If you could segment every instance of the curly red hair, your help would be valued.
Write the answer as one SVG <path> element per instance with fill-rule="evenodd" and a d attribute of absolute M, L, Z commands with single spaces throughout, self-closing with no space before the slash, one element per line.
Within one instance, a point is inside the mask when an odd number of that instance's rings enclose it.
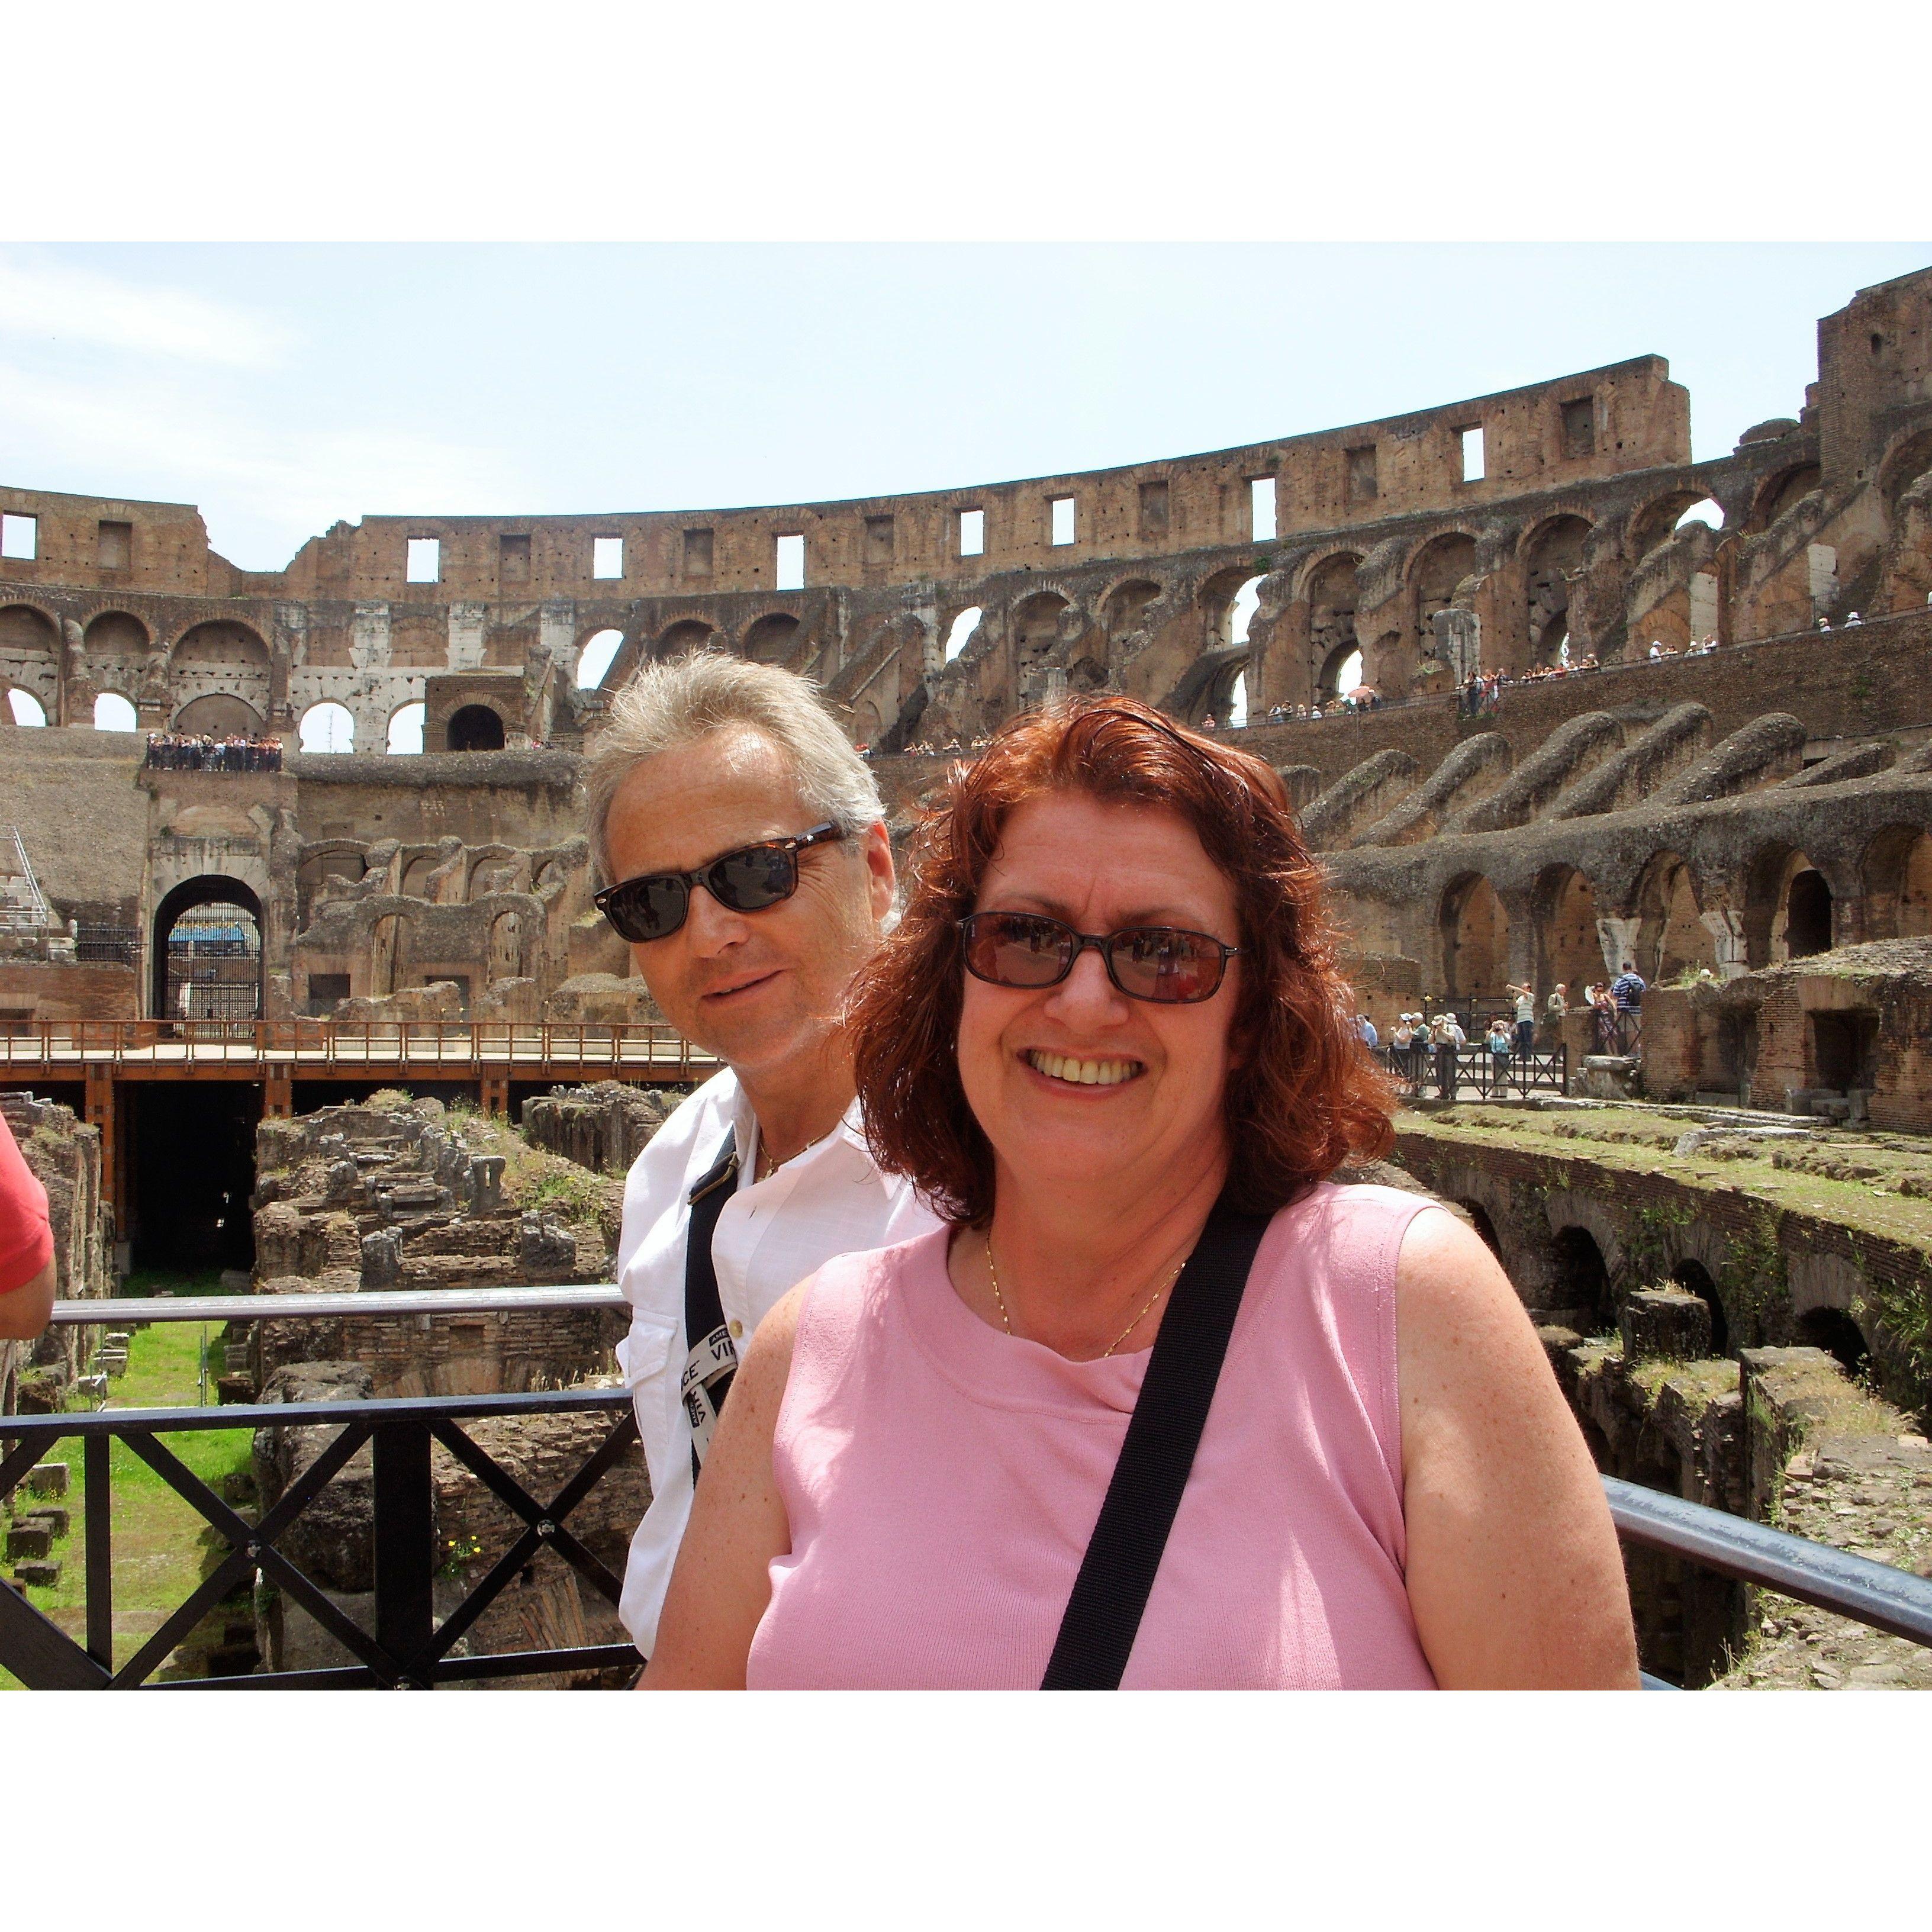
<path fill-rule="evenodd" d="M 955 1058 L 964 970 L 958 922 L 973 910 L 1007 814 L 1025 800 L 1054 791 L 1166 807 L 1185 818 L 1236 894 L 1244 955 L 1234 1031 L 1244 1057 L 1229 1076 L 1225 1100 L 1231 1160 L 1227 1197 L 1244 1211 L 1269 1214 L 1350 1159 L 1378 1156 L 1392 1144 L 1390 1089 L 1361 1046 L 1317 867 L 1301 839 L 1281 779 L 1262 760 L 1196 734 L 1136 700 L 1106 695 L 1012 720 L 975 762 L 952 767 L 946 800 L 923 818 L 912 851 L 910 897 L 899 926 L 857 977 L 848 1016 L 868 1140 L 883 1169 L 908 1176 L 938 1214 L 952 1221 L 983 1224 L 994 1205 L 992 1148 L 968 1106 Z"/>

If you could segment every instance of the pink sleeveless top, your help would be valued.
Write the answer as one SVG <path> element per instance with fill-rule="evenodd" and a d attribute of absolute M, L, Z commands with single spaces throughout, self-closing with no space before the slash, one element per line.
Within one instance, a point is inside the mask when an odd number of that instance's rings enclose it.
<path fill-rule="evenodd" d="M 790 1527 L 790 1551 L 771 1564 L 772 1597 L 750 1649 L 747 1682 L 757 1688 L 1036 1688 L 1113 1470 L 1150 1351 L 1081 1363 L 988 1327 L 961 1302 L 946 1274 L 944 1229 L 896 1247 L 842 1257 L 819 1270 L 808 1288 L 774 1442 L 775 1474 Z M 1124 1688 L 1434 1688 L 1407 1604 L 1394 1282 L 1402 1236 L 1425 1200 L 1392 1189 L 1322 1186 L 1274 1216 L 1260 1247 L 1205 1429 L 1124 1680 Z"/>

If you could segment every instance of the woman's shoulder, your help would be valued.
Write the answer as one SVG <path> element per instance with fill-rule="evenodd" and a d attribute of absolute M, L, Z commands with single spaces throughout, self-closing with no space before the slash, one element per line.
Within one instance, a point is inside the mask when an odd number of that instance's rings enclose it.
<path fill-rule="evenodd" d="M 800 1283 L 787 1300 L 796 1299 L 802 1314 L 815 1321 L 856 1318 L 898 1292 L 909 1279 L 918 1279 L 936 1266 L 943 1272 L 951 1228 L 943 1224 L 890 1246 L 849 1252 L 832 1258 Z"/>

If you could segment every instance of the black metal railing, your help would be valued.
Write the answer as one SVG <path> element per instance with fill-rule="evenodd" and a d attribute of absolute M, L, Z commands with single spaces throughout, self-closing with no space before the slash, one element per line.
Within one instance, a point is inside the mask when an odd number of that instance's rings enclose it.
<path fill-rule="evenodd" d="M 1400 1092 L 1412 1097 L 1432 1096 L 1443 1100 L 1520 1096 L 1534 1092 L 1566 1095 L 1569 1088 L 1568 1049 L 1561 1046 L 1550 1052 L 1495 1053 L 1478 1042 L 1459 1048 L 1432 1044 L 1382 1048 L 1378 1056 L 1394 1078 Z"/>
<path fill-rule="evenodd" d="M 568 1519 L 636 1438 L 635 1417 L 626 1390 L 598 1388 L 525 1394 L 1 1417 L 0 1502 L 62 1440 L 79 1438 L 82 1449 L 86 1640 L 77 1642 L 20 1594 L 0 1586 L 0 1664 L 31 1688 L 141 1688 L 213 1608 L 256 1577 L 274 1586 L 314 1618 L 356 1661 L 336 1667 L 180 1680 L 190 1688 L 424 1688 L 473 1680 L 638 1666 L 637 1652 L 627 1643 L 591 1644 L 458 1657 L 451 1654 L 508 1583 L 546 1547 L 615 1609 L 621 1581 L 570 1529 Z M 124 1662 L 114 1652 L 110 1444 L 118 1441 L 196 1512 L 227 1547 L 213 1570 Z M 146 1321 L 262 1321 L 342 1315 L 431 1316 L 625 1306 L 616 1288 L 602 1285 L 554 1288 L 308 1296 L 224 1296 L 58 1304 L 56 1323 L 95 1326 Z M 279 1546 L 309 1506 L 364 1444 L 370 1447 L 374 1631 L 368 1634 Z M 187 1466 L 164 1438 L 194 1430 L 338 1426 L 335 1438 L 254 1523 Z M 430 1451 L 439 1442 L 524 1526 L 501 1556 L 440 1622 L 434 1612 L 437 1562 Z M 612 1425 L 572 1476 L 547 1499 L 535 1496 L 476 1442 L 462 1425 L 479 1418 L 608 1413 Z"/>
<path fill-rule="evenodd" d="M 0 1586 L 0 1664 L 32 1688 L 140 1688 L 211 1608 L 254 1575 L 275 1585 L 314 1617 L 357 1660 L 338 1667 L 186 1680 L 160 1688 L 413 1688 L 638 1664 L 628 1644 L 589 1645 L 458 1657 L 450 1654 L 492 1601 L 542 1548 L 550 1548 L 614 1606 L 620 1581 L 568 1529 L 566 1520 L 635 1438 L 634 1417 L 626 1390 L 610 1388 L 544 1393 L 0 1418 L 0 1438 L 16 1444 L 0 1461 L 0 1501 L 59 1440 L 77 1436 L 83 1444 L 86 1641 L 77 1643 L 20 1595 Z M 1932 1580 L 1663 1492 L 1604 1478 L 1610 1512 L 1622 1538 L 1932 1648 Z M 215 1569 L 123 1664 L 113 1658 L 110 1446 L 118 1438 L 196 1510 L 228 1547 Z M 616 1288 L 596 1286 L 541 1289 L 205 1298 L 58 1304 L 56 1321 L 81 1326 L 143 1320 L 261 1320 L 358 1314 L 418 1316 L 624 1305 Z M 364 1444 L 372 1445 L 375 1631 L 367 1634 L 277 1546 L 302 1513 Z M 340 1432 L 256 1523 L 250 1523 L 184 1466 L 160 1438 L 195 1429 L 340 1426 Z M 434 1612 L 436 1555 L 430 1451 L 439 1442 L 524 1524 L 517 1538 L 440 1623 Z M 533 1496 L 466 1434 L 462 1424 L 484 1417 L 608 1413 L 613 1426 L 581 1466 L 547 1502 Z M 1646 1688 L 1676 1688 L 1646 1675 Z"/>

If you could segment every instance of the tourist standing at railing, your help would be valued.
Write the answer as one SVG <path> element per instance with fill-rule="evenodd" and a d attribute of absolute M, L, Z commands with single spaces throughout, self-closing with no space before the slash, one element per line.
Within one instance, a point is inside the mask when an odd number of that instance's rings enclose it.
<path fill-rule="evenodd" d="M 1439 1097 L 1446 1101 L 1453 1101 L 1456 1095 L 1458 1052 L 1466 1043 L 1466 1036 L 1453 1013 L 1445 1012 L 1438 1016 L 1430 1025 L 1430 1038 L 1435 1050 L 1436 1083 Z"/>
<path fill-rule="evenodd" d="M 46 1328 L 53 1304 L 56 1282 L 55 1250 L 45 1189 L 27 1166 L 4 1115 L 0 1115 L 0 1340 L 32 1341 Z"/>
<path fill-rule="evenodd" d="M 1632 1688 L 1638 1682 L 1626 1587 L 1607 1499 L 1519 1296 L 1466 1224 L 1414 1195 L 1328 1179 L 1390 1144 L 1387 1093 L 1352 1034 L 1320 877 L 1269 766 L 1114 696 L 1016 719 L 926 825 L 903 924 L 857 982 L 851 1021 L 860 1094 L 881 1166 L 910 1177 L 946 1222 L 923 1238 L 822 1267 L 760 1329 L 712 1448 L 645 1683 L 658 1688 Z"/>
<path fill-rule="evenodd" d="M 680 1034 L 726 1066 L 674 1112 L 632 1166 L 627 1183 L 616 1269 L 634 1316 L 619 1358 L 634 1401 L 652 1497 L 632 1544 L 620 1611 L 627 1630 L 646 1656 L 690 1508 L 694 1478 L 746 1341 L 777 1299 L 832 1256 L 905 1239 L 934 1225 L 906 1180 L 880 1175 L 862 1131 L 842 1016 L 850 980 L 878 946 L 895 897 L 894 866 L 877 784 L 806 682 L 779 668 L 702 652 L 647 668 L 614 699 L 586 771 L 590 843 L 606 886 L 596 902 L 624 940 L 657 1006 Z"/>
<path fill-rule="evenodd" d="M 1501 1016 L 1496 1016 L 1490 1023 L 1484 1042 L 1491 1060 L 1491 1091 L 1496 1091 L 1508 1084 L 1510 1064 L 1514 1045 L 1510 1028 Z M 1526 1054 L 1526 1079 L 1527 1057 Z"/>
<path fill-rule="evenodd" d="M 1533 983 L 1510 984 L 1506 989 L 1514 999 L 1515 1049 L 1527 1065 L 1534 1050 L 1536 1025 L 1534 992 Z"/>

